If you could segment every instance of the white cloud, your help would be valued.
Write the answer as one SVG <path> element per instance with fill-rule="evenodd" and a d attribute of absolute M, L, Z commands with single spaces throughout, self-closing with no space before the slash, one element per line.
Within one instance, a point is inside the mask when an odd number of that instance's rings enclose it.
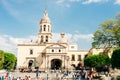
<path fill-rule="evenodd" d="M 68 0 L 71 2 L 80 2 L 82 0 Z"/>
<path fill-rule="evenodd" d="M 75 34 L 65 33 L 65 38 L 69 40 L 67 41 L 74 42 L 79 42 L 79 40 L 84 40 L 82 41 L 88 42 L 92 41 L 93 34 Z M 60 33 L 53 33 L 53 37 L 54 37 L 53 41 L 58 41 L 60 37 Z"/>
<path fill-rule="evenodd" d="M 95 3 L 107 2 L 109 0 L 86 0 L 82 2 L 82 4 L 86 4 Z"/>
<path fill-rule="evenodd" d="M 26 43 L 30 43 L 32 39 L 33 42 L 35 42 L 37 41 L 37 36 L 32 35 L 24 38 L 19 38 L 13 37 L 9 35 L 0 35 L 0 49 L 6 51 L 6 52 L 10 52 L 15 53 L 16 56 L 17 52 L 17 44 Z M 82 44 L 83 45 L 85 45 L 84 43 L 89 43 L 90 45 L 92 40 L 93 35 L 91 34 L 83 35 L 85 34 L 75 34 L 65 33 L 65 37 L 69 42 L 73 42 L 77 43 L 75 42 L 79 43 L 79 41 L 85 42 Z M 60 33 L 53 33 L 53 41 L 56 42 L 60 39 Z"/>
<path fill-rule="evenodd" d="M 66 0 L 57 0 L 56 3 L 60 4 L 64 2 Z"/>
<path fill-rule="evenodd" d="M 108 2 L 110 0 L 57 0 L 56 3 L 60 6 L 65 7 L 69 7 L 73 4 L 71 3 L 78 3 L 85 4 L 98 3 Z M 120 0 L 117 0 L 116 3 L 120 3 Z"/>
<path fill-rule="evenodd" d="M 61 7 L 65 7 L 69 8 L 70 6 L 70 5 L 68 0 L 57 0 L 56 3 L 57 5 Z"/>
<path fill-rule="evenodd" d="M 60 6 L 64 7 L 68 7 L 68 9 L 71 5 L 71 3 L 78 2 L 82 1 L 80 0 L 57 0 L 56 3 Z"/>
<path fill-rule="evenodd" d="M 120 5 L 120 0 L 116 0 L 115 3 L 116 4 Z"/>
<path fill-rule="evenodd" d="M 36 41 L 34 40 L 36 40 L 36 36 L 31 36 L 24 38 L 17 38 L 7 35 L 0 35 L 0 49 L 6 51 L 6 52 L 10 52 L 15 53 L 16 56 L 17 52 L 17 44 L 23 43 L 27 43 L 31 41 L 30 40 Z"/>

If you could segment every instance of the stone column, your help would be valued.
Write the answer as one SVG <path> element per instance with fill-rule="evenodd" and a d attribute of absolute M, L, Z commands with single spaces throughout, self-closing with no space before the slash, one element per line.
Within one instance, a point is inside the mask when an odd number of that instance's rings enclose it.
<path fill-rule="evenodd" d="M 50 64 L 49 55 L 47 56 L 48 58 L 48 62 L 47 60 L 48 67 L 47 65 L 48 70 L 50 68 Z"/>
<path fill-rule="evenodd" d="M 43 42 L 46 42 L 46 37 L 47 36 L 43 35 Z"/>
<path fill-rule="evenodd" d="M 62 60 L 61 68 L 65 67 L 64 66 L 64 62 L 62 54 L 61 56 L 61 62 Z"/>
<path fill-rule="evenodd" d="M 64 69 L 65 67 L 65 54 L 64 56 Z"/>
<path fill-rule="evenodd" d="M 46 58 L 45 61 L 46 59 L 45 63 L 46 61 L 45 67 L 47 70 L 47 56 L 44 58 Z"/>

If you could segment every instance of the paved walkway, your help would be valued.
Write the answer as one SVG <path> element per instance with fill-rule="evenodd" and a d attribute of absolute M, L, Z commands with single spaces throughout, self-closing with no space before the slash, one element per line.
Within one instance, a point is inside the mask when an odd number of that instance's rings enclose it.
<path fill-rule="evenodd" d="M 30 76 L 32 80 L 73 80 L 72 77 L 73 77 L 71 73 L 70 75 L 63 78 L 63 74 L 58 73 L 60 74 L 56 73 L 39 73 L 38 77 L 39 75 L 39 78 L 36 78 L 36 73 L 29 73 L 25 72 L 27 73 L 16 72 L 12 72 L 12 77 L 16 78 L 21 77 L 23 80 L 25 76 L 25 75 Z M 0 71 L 0 76 L 5 76 L 7 72 L 3 71 Z M 115 74 L 113 76 L 115 77 L 119 75 L 120 75 L 120 74 L 116 72 L 112 73 Z M 107 77 L 103 80 L 111 80 L 111 77 Z M 78 80 L 82 80 L 82 79 L 75 79 Z M 84 78 L 83 80 L 86 80 Z M 95 80 L 97 80 L 96 78 Z"/>

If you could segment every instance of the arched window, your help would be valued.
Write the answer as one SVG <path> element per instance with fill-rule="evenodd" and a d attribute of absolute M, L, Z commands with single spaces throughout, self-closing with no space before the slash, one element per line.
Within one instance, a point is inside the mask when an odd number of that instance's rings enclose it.
<path fill-rule="evenodd" d="M 44 25 L 44 31 L 46 31 L 46 25 Z"/>
<path fill-rule="evenodd" d="M 48 36 L 46 36 L 46 42 L 48 42 Z"/>
<path fill-rule="evenodd" d="M 43 42 L 43 36 L 41 36 L 41 42 Z"/>

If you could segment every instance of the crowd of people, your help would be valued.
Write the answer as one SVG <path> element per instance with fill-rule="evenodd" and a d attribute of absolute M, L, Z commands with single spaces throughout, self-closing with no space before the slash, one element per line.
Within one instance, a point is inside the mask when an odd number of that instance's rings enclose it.
<path fill-rule="evenodd" d="M 41 77 L 48 80 L 51 80 L 49 79 L 53 77 L 53 75 L 51 76 L 51 74 L 54 74 L 54 79 L 55 78 L 60 79 L 58 80 L 63 80 L 67 78 L 69 79 L 67 80 L 72 80 L 70 79 L 75 80 L 75 79 L 86 80 L 91 80 L 96 77 L 98 76 L 97 72 L 90 71 L 84 70 L 80 70 L 70 71 L 68 70 L 62 73 L 63 72 L 57 72 L 57 71 L 53 73 L 48 73 L 50 74 L 46 73 L 39 73 L 39 72 L 38 70 L 35 74 L 34 72 L 34 77 L 39 78 Z M 0 80 L 30 80 L 34 78 L 29 75 L 25 74 L 24 73 L 24 78 L 23 76 L 21 77 L 22 76 L 18 77 L 14 76 L 15 75 L 11 72 L 5 72 L 7 73 L 3 76 L 0 76 Z M 37 74 L 46 74 L 44 76 L 40 76 Z M 104 73 L 107 78 L 108 74 L 108 73 L 106 72 Z M 114 79 L 108 79 L 111 80 L 116 80 Z M 101 80 L 103 79 L 98 78 Z M 22 74 L 21 71 L 20 73 Z"/>
<path fill-rule="evenodd" d="M 0 76 L 0 80 L 31 80 L 31 77 L 26 75 L 25 74 L 24 78 L 20 77 L 14 77 L 14 74 L 13 77 L 11 72 L 7 72 L 5 76 Z"/>

